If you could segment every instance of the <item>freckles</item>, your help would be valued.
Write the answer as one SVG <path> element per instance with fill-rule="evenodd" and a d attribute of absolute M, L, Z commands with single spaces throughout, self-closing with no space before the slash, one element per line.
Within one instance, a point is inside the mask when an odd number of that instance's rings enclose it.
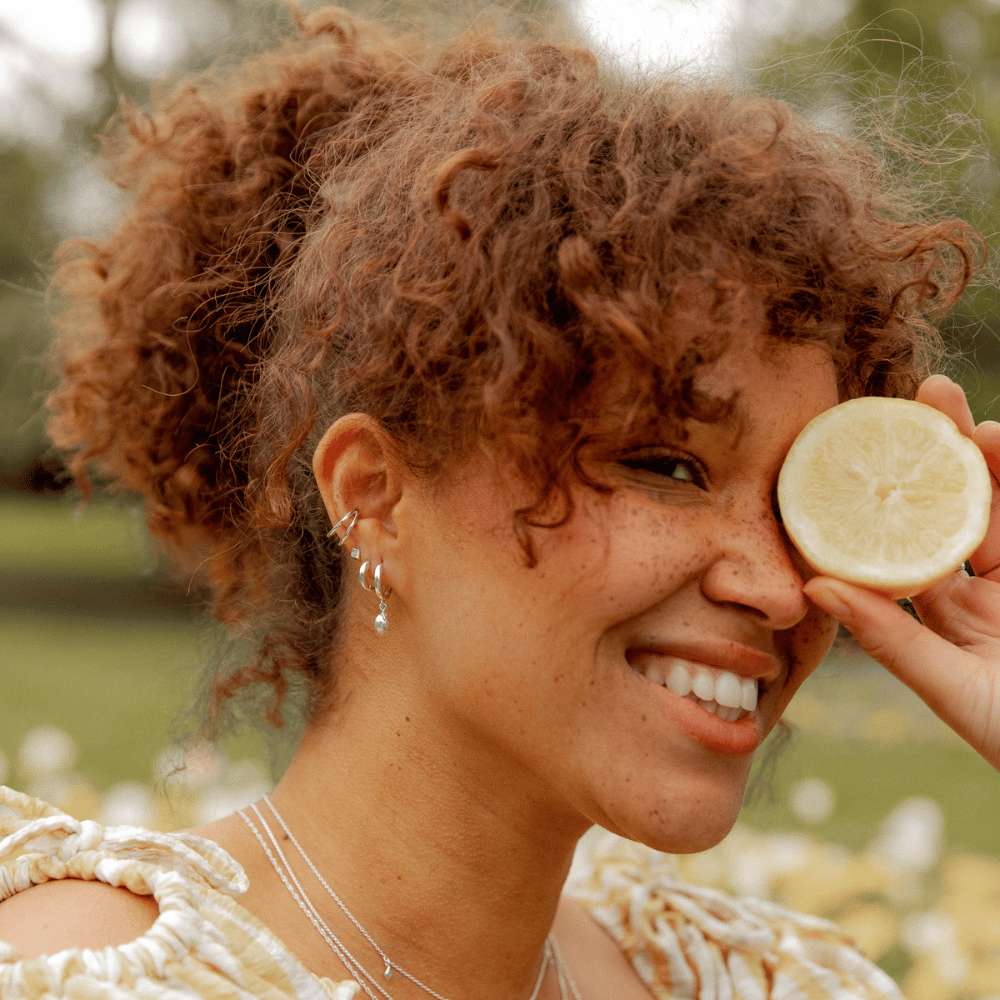
<path fill-rule="evenodd" d="M 799 634 L 801 643 L 810 643 L 818 641 L 831 641 L 837 630 L 837 624 L 835 620 L 824 614 L 818 612 L 806 616 L 800 627 Z"/>

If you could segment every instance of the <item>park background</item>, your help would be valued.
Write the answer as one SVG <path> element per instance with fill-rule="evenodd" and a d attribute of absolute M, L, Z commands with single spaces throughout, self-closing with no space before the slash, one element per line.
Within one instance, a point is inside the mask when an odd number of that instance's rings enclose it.
<path fill-rule="evenodd" d="M 263 0 L 0 0 L 0 781 L 41 796 L 79 817 L 177 828 L 237 809 L 269 788 L 290 748 L 257 734 L 239 734 L 214 747 L 186 739 L 198 668 L 217 654 L 220 641 L 196 588 L 174 577 L 145 531 L 141 507 L 130 497 L 96 497 L 85 509 L 45 441 L 43 408 L 49 336 L 43 289 L 55 245 L 69 234 L 98 235 L 115 216 L 116 193 L 94 168 L 95 136 L 124 95 L 142 104 L 155 78 L 209 65 L 218 53 L 248 51 L 288 25 L 287 7 Z M 915 1000 L 997 1000 L 1000 996 L 1000 792 L 996 773 L 844 635 L 787 713 L 793 733 L 729 838 L 710 852 L 678 860 L 685 876 L 733 892 L 760 895 L 841 922 Z M 516 31 L 560 18 L 613 48 L 623 65 L 664 60 L 766 83 L 821 118 L 849 121 L 855 110 L 889 115 L 900 133 L 935 151 L 925 171 L 986 234 L 995 252 L 1000 224 L 1000 0 L 914 0 L 904 12 L 885 0 L 729 0 L 647 3 L 534 0 L 506 5 Z M 1000 304 L 995 289 L 973 289 L 943 329 L 951 372 L 967 387 L 978 420 L 1000 412 Z M 478 4 L 385 2 L 375 8 L 404 25 L 475 14 Z"/>

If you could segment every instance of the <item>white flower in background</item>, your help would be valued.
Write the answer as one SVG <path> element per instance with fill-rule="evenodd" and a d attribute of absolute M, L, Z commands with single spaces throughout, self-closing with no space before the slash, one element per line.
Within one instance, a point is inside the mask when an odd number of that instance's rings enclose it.
<path fill-rule="evenodd" d="M 911 951 L 918 953 L 935 949 L 955 941 L 956 929 L 954 921 L 947 912 L 940 910 L 909 913 L 904 919 L 902 927 L 902 938 L 904 943 Z"/>
<path fill-rule="evenodd" d="M 103 826 L 113 826 L 126 825 L 150 827 L 154 819 L 155 805 L 153 793 L 145 786 L 136 782 L 120 782 L 108 790 L 102 797 L 98 820 Z"/>
<path fill-rule="evenodd" d="M 184 744 L 175 744 L 166 748 L 157 756 L 153 766 L 154 779 L 158 782 L 167 781 L 193 789 L 199 789 L 207 787 L 218 780 L 224 768 L 225 758 L 218 749 L 206 741 L 197 740 Z"/>
<path fill-rule="evenodd" d="M 943 846 L 944 832 L 944 814 L 939 804 L 932 799 L 917 797 L 905 800 L 886 818 L 868 849 L 868 855 L 899 867 L 923 871 L 931 868 L 940 858 Z"/>
<path fill-rule="evenodd" d="M 809 864 L 813 856 L 813 846 L 807 835 L 794 832 L 783 833 L 773 832 L 768 834 L 752 836 L 735 848 L 728 874 L 729 885 L 737 895 L 770 897 L 774 879 L 800 870 Z"/>
<path fill-rule="evenodd" d="M 926 953 L 930 956 L 940 981 L 957 987 L 964 981 L 970 969 L 970 961 L 958 942 L 956 923 L 951 915 L 940 910 L 909 913 L 904 917 L 901 935 L 904 944 L 915 954 Z"/>
<path fill-rule="evenodd" d="M 77 758 L 77 747 L 71 736 L 63 730 L 53 726 L 43 725 L 31 729 L 25 736 L 20 745 L 18 758 L 22 774 L 30 780 L 54 775 L 71 770 Z"/>
<path fill-rule="evenodd" d="M 154 780 L 158 785 L 167 780 L 181 780 L 179 770 L 183 766 L 184 756 L 183 749 L 175 743 L 161 750 L 154 760 L 152 769 Z"/>
<path fill-rule="evenodd" d="M 824 780 L 817 778 L 807 778 L 795 783 L 790 794 L 790 805 L 793 811 L 802 822 L 811 825 L 816 825 L 827 821 L 833 813 L 836 800 L 833 788 Z"/>
<path fill-rule="evenodd" d="M 225 769 L 220 781 L 204 788 L 195 807 L 195 821 L 199 824 L 206 824 L 237 811 L 256 801 L 271 790 L 272 785 L 262 765 L 256 761 L 247 759 L 234 762 Z"/>

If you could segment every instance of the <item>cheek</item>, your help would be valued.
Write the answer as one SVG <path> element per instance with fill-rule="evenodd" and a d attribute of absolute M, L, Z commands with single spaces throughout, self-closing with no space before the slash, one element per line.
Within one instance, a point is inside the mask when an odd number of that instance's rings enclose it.
<path fill-rule="evenodd" d="M 652 593 L 668 587 L 675 578 L 684 578 L 698 561 L 698 555 L 708 543 L 696 517 L 620 490 L 605 498 L 589 492 L 576 495 L 573 520 L 557 529 L 533 529 L 532 536 L 539 562 L 531 573 L 565 609 L 567 600 L 572 600 L 574 609 L 581 611 L 592 601 L 599 603 L 612 619 L 635 604 L 643 605 Z"/>
<path fill-rule="evenodd" d="M 790 674 L 786 686 L 789 699 L 802 682 L 813 672 L 829 651 L 836 637 L 838 625 L 835 619 L 811 605 L 809 610 L 804 618 L 795 629 L 790 646 Z"/>

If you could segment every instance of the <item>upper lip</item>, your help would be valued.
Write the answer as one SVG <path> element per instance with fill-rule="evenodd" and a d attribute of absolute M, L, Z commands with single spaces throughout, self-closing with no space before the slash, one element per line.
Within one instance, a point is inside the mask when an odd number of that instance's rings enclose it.
<path fill-rule="evenodd" d="M 719 641 L 692 643 L 681 643 L 650 641 L 630 645 L 626 654 L 630 660 L 640 654 L 679 658 L 695 664 L 701 664 L 767 683 L 779 677 L 783 671 L 783 665 L 776 655 L 735 642 Z"/>

